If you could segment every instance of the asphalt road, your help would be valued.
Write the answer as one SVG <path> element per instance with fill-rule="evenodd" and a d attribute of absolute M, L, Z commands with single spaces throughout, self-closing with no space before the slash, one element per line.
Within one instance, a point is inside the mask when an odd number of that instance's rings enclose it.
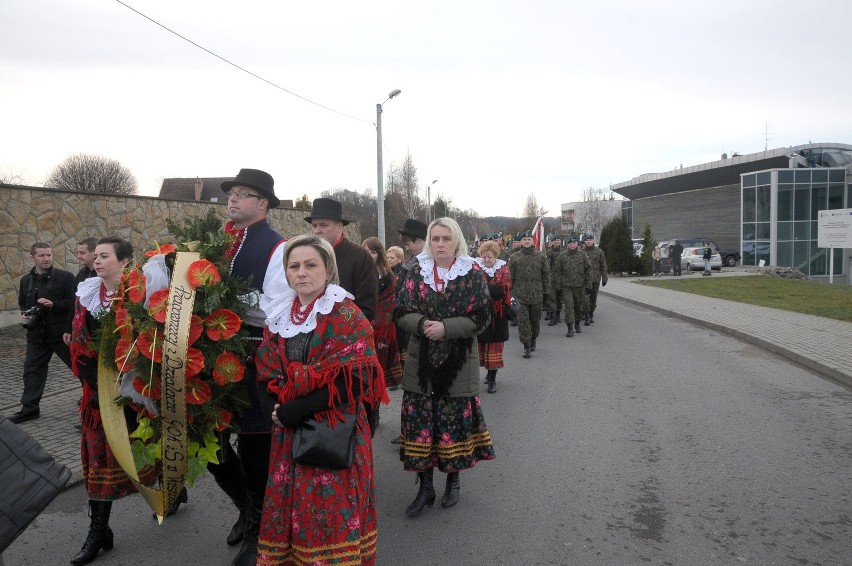
<path fill-rule="evenodd" d="M 461 501 L 454 509 L 430 508 L 417 519 L 407 519 L 403 511 L 418 490 L 412 474 L 403 472 L 391 439 L 398 430 L 400 392 L 393 393 L 375 441 L 379 530 L 378 564 L 444 565 L 449 564 L 545 565 L 550 564 L 765 564 L 828 565 L 852 563 L 852 390 L 734 338 L 601 297 L 596 323 L 572 339 L 564 338 L 565 326 L 544 327 L 532 360 L 523 360 L 515 329 L 506 348 L 507 367 L 498 373 L 498 394 L 481 396 L 485 416 L 495 442 L 497 458 L 461 474 Z M 236 551 L 223 543 L 235 514 L 211 480 L 205 477 L 190 493 L 190 504 L 159 528 L 138 496 L 116 502 L 112 522 L 117 546 L 95 562 L 104 565 L 229 564 Z M 4 554 L 7 566 L 66 563 L 83 543 L 87 527 L 84 490 L 79 486 L 64 492 Z M 445 475 L 435 474 L 440 492 Z"/>

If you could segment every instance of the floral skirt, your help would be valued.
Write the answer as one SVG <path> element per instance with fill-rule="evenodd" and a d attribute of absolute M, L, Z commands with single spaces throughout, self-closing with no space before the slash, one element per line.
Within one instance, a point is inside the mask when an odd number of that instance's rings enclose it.
<path fill-rule="evenodd" d="M 295 428 L 273 427 L 269 475 L 264 499 L 258 546 L 257 562 L 258 566 L 325 564 L 371 565 L 375 563 L 377 531 L 371 435 L 365 410 L 359 402 L 359 409 L 355 461 L 349 469 L 337 470 L 299 465 L 293 462 L 291 455 L 292 440 Z"/>
<path fill-rule="evenodd" d="M 136 486 L 118 463 L 109 446 L 103 426 L 99 424 L 93 427 L 84 425 L 81 438 L 81 458 L 83 470 L 83 479 L 89 499 L 110 501 L 118 499 L 136 492 Z M 156 470 L 151 466 L 139 472 L 140 481 L 146 485 L 153 485 L 157 477 Z"/>
<path fill-rule="evenodd" d="M 495 458 L 494 448 L 482 412 L 479 397 L 438 397 L 423 395 L 406 391 L 403 395 L 402 406 L 400 458 L 406 471 L 423 471 L 434 466 L 445 474 L 473 468 L 479 460 L 491 460 Z"/>
<path fill-rule="evenodd" d="M 489 370 L 498 369 L 504 367 L 503 354 L 504 346 L 504 342 L 484 343 L 480 342 L 478 346 L 479 350 L 479 366 Z"/>

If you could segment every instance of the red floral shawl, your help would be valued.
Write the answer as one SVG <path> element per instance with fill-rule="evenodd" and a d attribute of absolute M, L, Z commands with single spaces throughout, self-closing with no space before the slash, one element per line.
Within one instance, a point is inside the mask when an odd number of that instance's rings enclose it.
<path fill-rule="evenodd" d="M 339 408 L 340 403 L 354 405 L 356 400 L 353 394 L 353 373 L 360 373 L 360 396 L 363 402 L 377 407 L 380 402 L 389 403 L 384 381 L 384 375 L 375 353 L 373 330 L 370 324 L 351 299 L 347 298 L 335 305 L 327 315 L 319 314 L 310 340 L 307 364 L 288 360 L 286 353 L 286 339 L 265 327 L 263 340 L 257 352 L 258 381 L 266 382 L 268 391 L 281 403 L 304 396 L 312 391 L 325 387 L 330 391 L 329 410 L 315 415 L 318 420 L 328 417 L 334 422 L 342 419 L 342 413 Z M 349 396 L 346 400 L 339 399 L 334 383 L 341 373 L 345 376 Z"/>

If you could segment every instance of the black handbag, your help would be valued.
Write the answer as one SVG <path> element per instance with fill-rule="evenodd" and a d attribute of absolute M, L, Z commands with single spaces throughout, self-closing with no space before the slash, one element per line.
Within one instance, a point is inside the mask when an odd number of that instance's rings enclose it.
<path fill-rule="evenodd" d="M 58 462 L 40 445 L 22 429 L 0 414 L 0 554 L 21 533 L 58 494 L 71 477 L 71 472 L 67 467 Z"/>
<path fill-rule="evenodd" d="M 328 419 L 319 422 L 313 417 L 305 420 L 296 427 L 293 438 L 291 455 L 295 462 L 304 465 L 315 467 L 333 469 L 345 469 L 350 467 L 354 461 L 357 420 L 357 414 L 343 413 L 343 422 L 337 421 L 333 429 L 328 423 Z"/>

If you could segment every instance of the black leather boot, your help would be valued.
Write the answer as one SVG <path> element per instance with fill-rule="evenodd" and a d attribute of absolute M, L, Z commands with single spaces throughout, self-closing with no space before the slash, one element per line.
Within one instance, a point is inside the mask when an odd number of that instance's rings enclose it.
<path fill-rule="evenodd" d="M 556 323 L 558 324 L 562 322 L 561 313 L 562 312 L 558 310 L 556 313 L 555 320 L 556 318 Z"/>
<path fill-rule="evenodd" d="M 530 351 L 533 352 L 536 350 L 536 340 L 534 337 L 530 342 Z"/>
<path fill-rule="evenodd" d="M 554 316 L 549 319 L 548 326 L 555 326 L 558 322 L 557 316 Z"/>
<path fill-rule="evenodd" d="M 531 358 L 531 353 L 530 344 L 528 343 L 524 343 L 524 349 L 523 358 L 527 359 Z"/>
<path fill-rule="evenodd" d="M 589 326 L 590 324 L 590 320 L 591 316 L 590 313 L 586 313 L 584 316 L 584 324 L 585 326 Z"/>
<path fill-rule="evenodd" d="M 489 370 L 487 378 L 488 387 L 487 391 L 490 395 L 496 392 L 496 376 L 497 370 Z"/>
<path fill-rule="evenodd" d="M 448 508 L 458 503 L 459 499 L 460 485 L 459 472 L 454 472 L 447 475 L 445 491 L 442 497 L 442 508 Z"/>
<path fill-rule="evenodd" d="M 246 511 L 246 494 L 241 471 L 239 476 L 214 477 L 217 483 L 222 490 L 231 500 L 239 512 L 238 520 L 234 523 L 226 541 L 229 546 L 233 546 L 243 541 L 244 534 Z"/>
<path fill-rule="evenodd" d="M 431 507 L 434 503 L 436 496 L 433 484 L 433 479 L 434 469 L 429 467 L 426 471 L 418 473 L 419 490 L 413 502 L 406 508 L 406 515 L 409 517 L 415 517 L 420 515 L 426 506 Z"/>
<path fill-rule="evenodd" d="M 582 331 L 580 327 L 580 322 L 578 321 L 574 323 L 574 329 L 576 333 L 581 333 Z"/>
<path fill-rule="evenodd" d="M 594 323 L 594 314 L 595 313 L 591 312 L 589 314 L 589 321 L 590 323 Z"/>
<path fill-rule="evenodd" d="M 91 522 L 89 532 L 82 548 L 69 562 L 73 565 L 87 564 L 95 560 L 100 550 L 109 550 L 113 548 L 114 542 L 113 533 L 108 525 L 112 502 L 110 501 L 101 501 L 89 500 Z"/>
<path fill-rule="evenodd" d="M 552 312 L 550 311 L 546 311 L 545 314 L 544 320 L 547 321 L 552 320 Z"/>
<path fill-rule="evenodd" d="M 243 537 L 242 545 L 231 566 L 255 566 L 257 561 L 257 548 L 262 511 L 264 494 L 246 491 L 245 526 L 243 532 Z"/>
<path fill-rule="evenodd" d="M 176 499 L 173 501 L 166 514 L 167 517 L 175 514 L 178 510 L 181 504 L 185 504 L 188 503 L 188 494 L 186 486 L 183 486 L 181 491 Z M 152 518 L 156 519 L 157 516 L 155 512 Z"/>
<path fill-rule="evenodd" d="M 567 324 L 568 328 L 566 335 L 566 337 L 573 337 L 574 335 L 574 328 L 572 324 L 570 322 Z"/>

